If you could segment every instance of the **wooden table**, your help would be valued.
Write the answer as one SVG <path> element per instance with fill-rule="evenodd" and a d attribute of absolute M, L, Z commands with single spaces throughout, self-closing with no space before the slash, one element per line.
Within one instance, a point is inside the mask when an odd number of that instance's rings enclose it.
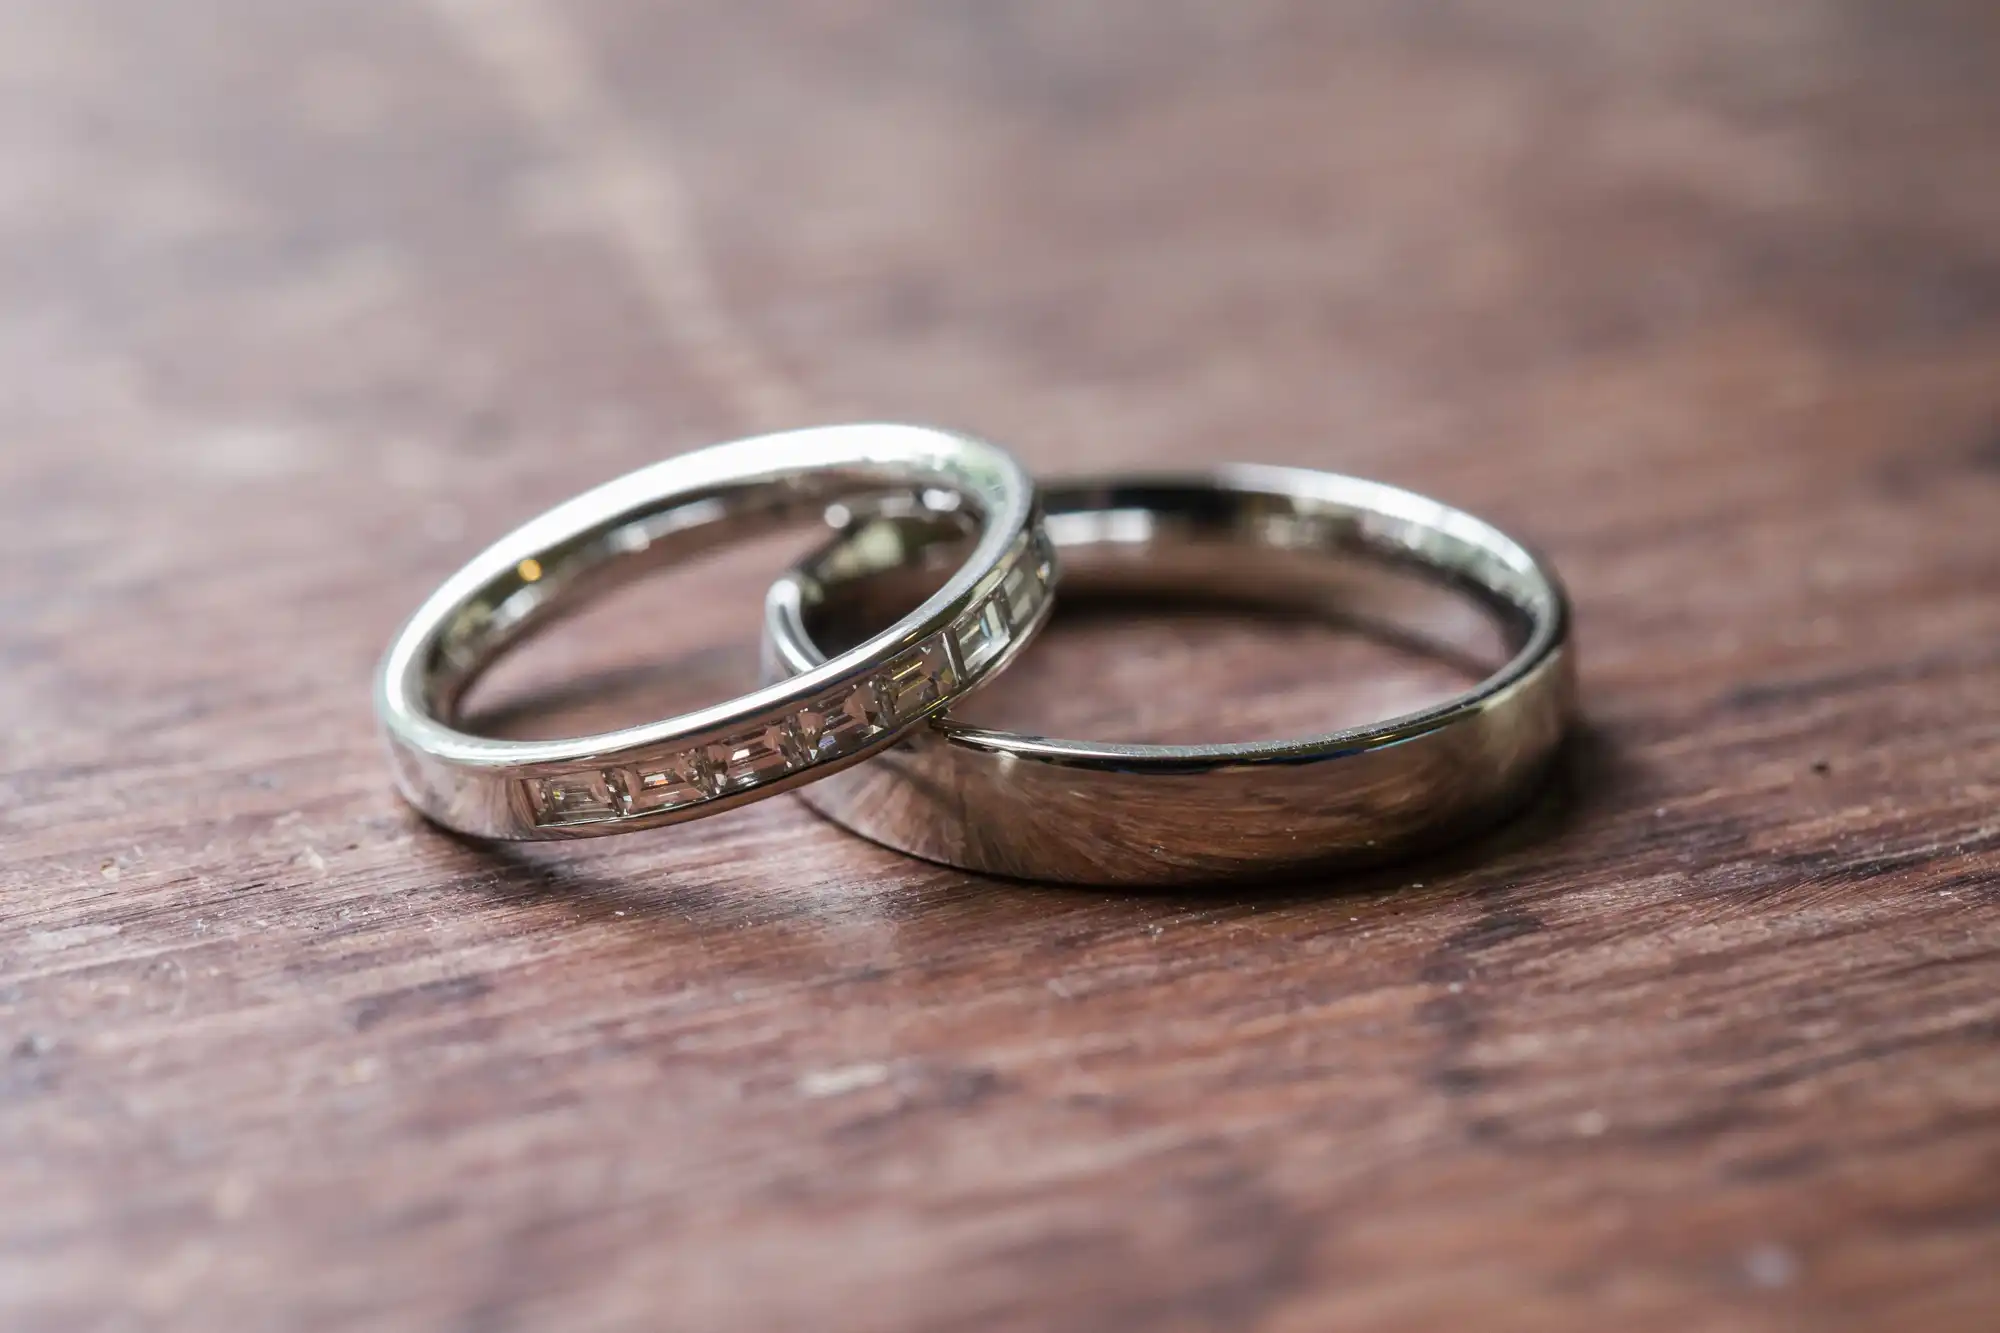
<path fill-rule="evenodd" d="M 973 3 L 8 0 L 0 10 L 0 1327 L 38 1329 L 1991 1329 L 2000 1313 L 2000 7 L 1975 3 Z M 1501 835 L 1393 872 L 1201 895 L 1123 895 L 974 880 L 860 844 L 784 798 L 682 829 L 555 849 L 484 851 L 423 827 L 393 797 L 371 727 L 369 671 L 400 617 L 481 542 L 568 493 L 670 452 L 763 428 L 864 416 L 939 421 L 1003 439 L 1048 472 L 1239 458 L 1327 466 L 1411 485 L 1492 517 L 1550 552 L 1577 598 L 1589 728 L 1548 801 Z M 1328 717 L 1436 684 L 1389 653 L 1307 629 L 1141 616 L 1052 634 L 1004 702 L 1025 720 L 1161 733 Z M 768 550 L 634 594 L 548 642 L 493 689 L 495 727 L 719 697 L 746 680 Z"/>

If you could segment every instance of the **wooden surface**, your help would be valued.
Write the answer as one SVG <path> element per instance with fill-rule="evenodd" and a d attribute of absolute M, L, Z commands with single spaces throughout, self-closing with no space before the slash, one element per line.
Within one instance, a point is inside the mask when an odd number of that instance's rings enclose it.
<path fill-rule="evenodd" d="M 1974 0 L 1656 3 L 778 3 L 6 0 L 0 30 L 0 1327 L 50 1329 L 1978 1329 L 2000 1310 L 2000 80 L 2000 9 Z M 858 844 L 784 799 L 683 829 L 556 849 L 491 853 L 422 827 L 393 798 L 368 715 L 368 673 L 399 618 L 479 543 L 560 497 L 662 454 L 765 427 L 869 416 L 938 421 L 992 435 L 1046 470 L 1237 458 L 1331 466 L 1418 487 L 1491 516 L 1549 551 L 1576 593 L 1589 724 L 1559 790 L 1508 833 L 1397 873 L 1251 892 L 1144 898 L 971 880 Z M 1252 730 L 1440 685 L 1395 655 L 1291 628 L 1135 618 L 1052 636 L 1005 706 L 1136 731 L 1196 731 L 1209 694 Z M 494 683 L 492 718 L 728 693 L 745 677 L 766 555 L 635 594 Z M 1227 668 L 1273 642 L 1297 647 L 1296 668 L 1232 682 Z"/>

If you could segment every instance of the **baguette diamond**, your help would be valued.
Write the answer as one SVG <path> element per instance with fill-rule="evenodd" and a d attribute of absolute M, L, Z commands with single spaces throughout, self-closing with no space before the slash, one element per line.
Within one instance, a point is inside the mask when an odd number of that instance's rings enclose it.
<path fill-rule="evenodd" d="M 886 713 L 891 725 L 915 717 L 956 689 L 959 675 L 948 637 L 938 635 L 905 654 L 876 678 Z"/>
<path fill-rule="evenodd" d="M 719 771 L 704 750 L 698 749 L 686 753 L 664 769 L 645 772 L 627 783 L 627 812 L 636 814 L 697 804 L 717 794 L 720 789 Z"/>
<path fill-rule="evenodd" d="M 979 671 L 1005 648 L 1011 637 L 1011 630 L 1005 609 L 996 595 L 958 623 L 953 631 L 960 658 L 967 671 Z"/>
<path fill-rule="evenodd" d="M 544 826 L 557 827 L 592 823 L 618 818 L 622 813 L 619 789 L 611 773 L 585 772 L 537 780 L 531 784 L 537 824 Z"/>
<path fill-rule="evenodd" d="M 776 735 L 777 727 L 761 729 L 711 746 L 710 752 L 720 776 L 720 785 L 722 790 L 740 790 L 760 785 L 786 774 L 791 766 Z"/>

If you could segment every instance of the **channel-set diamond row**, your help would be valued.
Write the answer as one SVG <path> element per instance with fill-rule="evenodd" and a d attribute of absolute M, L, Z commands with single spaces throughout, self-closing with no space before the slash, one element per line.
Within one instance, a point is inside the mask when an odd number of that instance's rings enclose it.
<path fill-rule="evenodd" d="M 1049 593 L 1053 567 L 1045 548 L 1030 543 L 992 592 L 958 619 L 865 678 L 809 702 L 775 724 L 684 751 L 666 763 L 587 770 L 524 780 L 524 795 L 538 827 L 560 827 L 615 821 L 691 806 L 768 783 L 815 764 L 853 754 L 957 691 L 960 681 L 979 672 L 1034 623 Z"/>

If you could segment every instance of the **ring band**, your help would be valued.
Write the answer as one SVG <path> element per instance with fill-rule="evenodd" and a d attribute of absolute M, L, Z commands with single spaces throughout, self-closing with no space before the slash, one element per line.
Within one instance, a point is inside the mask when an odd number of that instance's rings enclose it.
<path fill-rule="evenodd" d="M 1097 884 L 1175 884 L 1383 861 L 1486 826 L 1521 803 L 1548 768 L 1569 723 L 1575 697 L 1567 599 L 1553 573 L 1521 545 L 1473 516 L 1403 490 L 1322 472 L 1238 465 L 1195 476 L 1112 479 L 1042 487 L 1048 534 L 1062 556 L 1069 590 L 1096 583 L 1221 593 L 1235 600 L 1261 600 L 1282 584 L 1325 607 L 1339 604 L 1339 567 L 1389 566 L 1472 595 L 1494 614 L 1509 637 L 1510 659 L 1479 685 L 1434 707 L 1366 726 L 1295 740 L 1215 745 L 1131 745 L 1051 739 L 963 725 L 945 714 L 876 760 L 804 790 L 801 797 L 830 820 L 888 847 L 955 867 L 1022 878 Z M 842 590 L 910 555 L 867 558 L 852 538 L 828 546 L 775 583 L 766 605 L 767 656 L 777 670 L 812 671 L 823 658 L 808 622 Z"/>
<path fill-rule="evenodd" d="M 476 556 L 427 600 L 398 634 L 377 673 L 377 710 L 402 795 L 431 820 L 466 834 L 495 839 L 547 839 L 598 835 L 680 822 L 755 800 L 851 765 L 895 742 L 1012 658 L 1047 617 L 1053 568 L 1030 477 L 1004 450 L 970 437 L 911 426 L 859 425 L 811 429 L 741 440 L 675 457 L 602 485 L 534 519 Z M 832 519 L 845 504 L 909 513 L 973 512 L 981 533 L 968 561 L 922 605 L 852 650 L 736 699 L 655 723 L 565 741 L 517 741 L 474 736 L 450 725 L 467 687 L 499 654 L 554 617 L 640 572 L 807 517 Z"/>

